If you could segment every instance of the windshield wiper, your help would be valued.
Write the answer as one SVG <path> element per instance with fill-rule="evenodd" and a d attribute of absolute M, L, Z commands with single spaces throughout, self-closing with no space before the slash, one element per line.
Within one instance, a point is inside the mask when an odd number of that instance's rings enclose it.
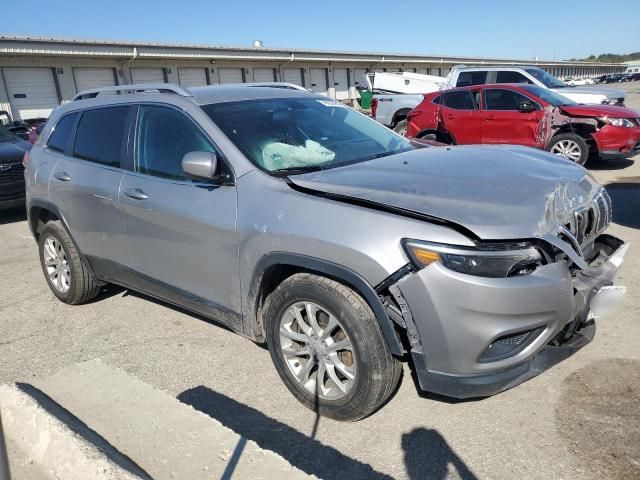
<path fill-rule="evenodd" d="M 269 172 L 270 174 L 278 176 L 280 175 L 283 176 L 299 174 L 313 172 L 323 170 L 323 166 L 313 165 L 305 165 L 307 166 L 302 166 L 288 167 L 274 170 Z"/>

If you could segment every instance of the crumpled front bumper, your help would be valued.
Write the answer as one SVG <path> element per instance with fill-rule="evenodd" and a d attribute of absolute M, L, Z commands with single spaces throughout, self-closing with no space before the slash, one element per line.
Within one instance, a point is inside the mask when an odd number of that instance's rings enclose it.
<path fill-rule="evenodd" d="M 609 235 L 601 235 L 594 243 L 596 251 L 604 253 L 582 270 L 571 271 L 567 262 L 562 261 L 540 267 L 530 275 L 506 278 L 484 278 L 453 272 L 437 262 L 398 281 L 397 286 L 408 306 L 421 344 L 412 351 L 413 362 L 421 388 L 426 391 L 459 398 L 488 396 L 510 388 L 535 376 L 566 358 L 591 341 L 595 333 L 595 322 L 589 315 L 592 299 L 603 287 L 612 285 L 627 248 L 623 241 Z M 492 361 L 483 360 L 483 355 L 496 340 L 529 331 L 533 332 L 530 340 L 512 355 Z"/>

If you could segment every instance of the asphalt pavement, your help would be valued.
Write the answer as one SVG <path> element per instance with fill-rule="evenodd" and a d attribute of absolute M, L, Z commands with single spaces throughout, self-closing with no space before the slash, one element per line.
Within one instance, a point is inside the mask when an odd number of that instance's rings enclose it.
<path fill-rule="evenodd" d="M 281 383 L 266 349 L 209 321 L 130 291 L 109 287 L 97 300 L 83 306 L 68 306 L 56 300 L 47 287 L 38 262 L 36 247 L 21 211 L 0 212 L 0 384 L 14 382 L 37 383 L 63 369 L 82 362 L 98 359 L 104 364 L 121 370 L 206 414 L 265 449 L 272 450 L 296 468 L 322 478 L 501 479 L 599 479 L 640 478 L 640 231 L 640 155 L 633 159 L 588 165 L 595 177 L 607 187 L 614 204 L 614 222 L 609 231 L 631 244 L 617 282 L 628 287 L 627 301 L 619 312 L 598 322 L 598 332 L 594 341 L 574 356 L 524 384 L 488 399 L 458 402 L 418 393 L 407 366 L 399 389 L 385 407 L 367 419 L 354 423 L 341 423 L 322 418 L 301 406 Z M 640 82 L 622 85 L 628 96 L 628 105 L 640 111 Z"/>

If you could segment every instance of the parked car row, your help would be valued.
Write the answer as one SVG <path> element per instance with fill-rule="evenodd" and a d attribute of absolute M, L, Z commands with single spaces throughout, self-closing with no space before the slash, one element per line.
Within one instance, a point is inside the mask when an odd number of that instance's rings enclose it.
<path fill-rule="evenodd" d="M 28 223 L 36 241 L 43 274 L 53 294 L 64 303 L 79 304 L 95 298 L 105 283 L 119 284 L 204 315 L 259 343 L 266 343 L 279 376 L 297 400 L 319 413 L 340 420 L 358 420 L 381 408 L 397 388 L 404 360 L 410 362 L 421 390 L 458 398 L 490 396 L 530 379 L 589 343 L 595 332 L 595 319 L 622 291 L 612 285 L 627 248 L 623 241 L 605 233 L 612 217 L 612 204 L 606 192 L 583 167 L 544 152 L 519 146 L 478 146 L 428 147 L 426 141 L 405 138 L 339 102 L 311 92 L 270 86 L 213 86 L 185 89 L 174 85 L 117 87 L 83 93 L 54 111 L 30 153 L 25 154 Z M 508 115 L 541 116 L 551 130 L 559 120 L 583 129 L 614 106 L 591 112 L 556 100 L 557 92 L 537 86 L 473 86 L 428 95 L 423 111 L 410 117 L 412 134 L 420 117 L 444 117 L 456 135 L 477 135 L 472 125 L 490 105 L 519 107 Z M 503 118 L 486 118 L 496 136 Z M 534 121 L 520 129 L 539 131 Z"/>
<path fill-rule="evenodd" d="M 596 83 L 620 83 L 625 82 L 636 81 L 640 80 L 640 71 L 635 73 L 622 73 L 603 75 L 596 79 Z"/>

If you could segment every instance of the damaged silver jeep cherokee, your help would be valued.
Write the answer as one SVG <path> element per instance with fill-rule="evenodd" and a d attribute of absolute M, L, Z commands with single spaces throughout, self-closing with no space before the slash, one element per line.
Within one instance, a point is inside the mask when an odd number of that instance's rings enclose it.
<path fill-rule="evenodd" d="M 267 343 L 276 368 L 286 386 L 305 405 L 338 420 L 356 420 L 371 414 L 389 398 L 400 380 L 401 360 L 410 360 L 422 390 L 460 398 L 492 395 L 523 382 L 572 354 L 594 337 L 594 316 L 615 290 L 611 285 L 627 246 L 604 232 L 611 220 L 611 203 L 605 191 L 582 167 L 547 153 L 522 147 L 469 146 L 434 148 L 407 140 L 357 112 L 327 98 L 286 86 L 222 86 L 185 89 L 170 85 L 136 85 L 82 92 L 75 100 L 55 110 L 29 157 L 25 158 L 29 223 L 37 240 L 43 272 L 55 296 L 73 305 L 94 298 L 105 283 L 119 284 L 210 317 L 254 341 Z M 117 89 L 127 95 L 102 95 Z"/>

